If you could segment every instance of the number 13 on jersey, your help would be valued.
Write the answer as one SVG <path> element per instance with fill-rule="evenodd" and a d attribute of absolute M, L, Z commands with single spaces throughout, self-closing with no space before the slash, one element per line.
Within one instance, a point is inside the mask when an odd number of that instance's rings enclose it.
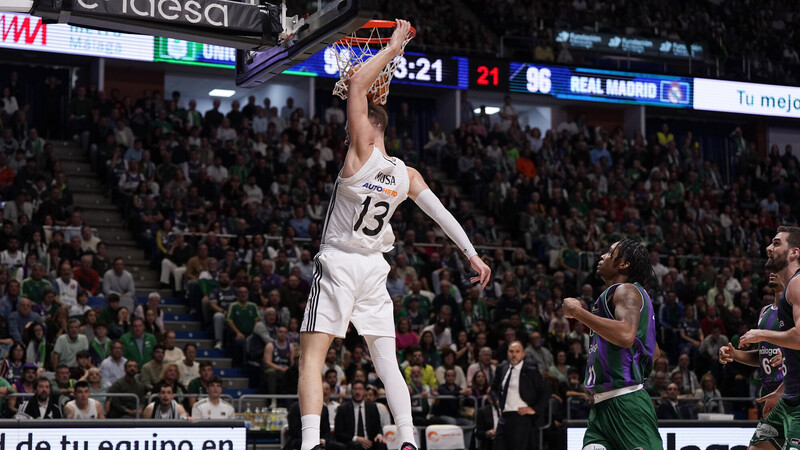
<path fill-rule="evenodd" d="M 358 217 L 354 225 L 353 231 L 358 232 L 360 228 L 366 236 L 375 236 L 379 234 L 384 225 L 384 221 L 389 211 L 390 206 L 388 202 L 382 201 L 376 202 L 371 209 L 372 196 L 366 196 L 365 200 L 362 203 L 362 208 Z M 367 214 L 370 214 L 377 223 L 376 228 L 370 228 L 366 226 L 361 228 Z"/>

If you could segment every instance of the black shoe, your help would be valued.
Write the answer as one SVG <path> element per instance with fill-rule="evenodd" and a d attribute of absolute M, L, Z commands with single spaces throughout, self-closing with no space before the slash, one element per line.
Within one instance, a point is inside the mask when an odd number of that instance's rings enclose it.
<path fill-rule="evenodd" d="M 418 450 L 416 446 L 414 444 L 407 442 L 406 442 L 401 445 L 400 450 Z"/>

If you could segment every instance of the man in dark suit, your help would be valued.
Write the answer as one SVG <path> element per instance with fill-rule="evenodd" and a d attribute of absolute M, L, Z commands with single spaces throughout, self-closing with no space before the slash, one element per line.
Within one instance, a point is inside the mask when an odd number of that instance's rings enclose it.
<path fill-rule="evenodd" d="M 676 383 L 670 383 L 667 388 L 667 398 L 661 402 L 657 410 L 657 418 L 663 420 L 688 420 L 696 418 L 694 413 L 693 402 L 678 402 L 678 396 L 681 390 Z"/>
<path fill-rule="evenodd" d="M 35 395 L 20 406 L 18 416 L 22 415 L 24 417 L 34 419 L 62 419 L 61 409 L 50 399 L 50 381 L 45 377 L 37 379 L 35 386 Z M 44 414 L 42 414 L 42 408 L 44 408 Z"/>
<path fill-rule="evenodd" d="M 356 380 L 350 384 L 351 401 L 341 404 L 338 408 L 336 413 L 334 430 L 336 441 L 345 445 L 351 450 L 360 450 L 366 448 L 374 450 L 386 450 L 386 445 L 383 438 L 379 412 L 376 404 L 364 400 L 366 390 L 363 381 Z"/>
<path fill-rule="evenodd" d="M 496 420 L 499 420 L 499 415 L 495 405 L 488 403 L 479 409 L 477 413 L 475 436 L 477 440 L 476 444 L 476 448 L 480 450 L 493 450 L 496 428 Z"/>
<path fill-rule="evenodd" d="M 496 432 L 494 448 L 500 450 L 538 448 L 539 427 L 543 426 L 547 419 L 547 404 L 549 396 L 548 390 L 540 374 L 536 364 L 524 361 L 524 352 L 522 344 L 518 341 L 513 341 L 508 348 L 508 360 L 498 365 L 491 391 L 491 398 L 498 406 L 502 414 Z"/>

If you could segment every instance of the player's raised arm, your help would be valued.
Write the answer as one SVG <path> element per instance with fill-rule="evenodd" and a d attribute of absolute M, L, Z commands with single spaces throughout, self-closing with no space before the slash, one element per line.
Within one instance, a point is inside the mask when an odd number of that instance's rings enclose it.
<path fill-rule="evenodd" d="M 430 189 L 419 172 L 415 169 L 408 167 L 409 181 L 409 187 L 408 196 L 417 203 L 420 208 L 439 225 L 470 261 L 472 268 L 478 273 L 478 277 L 471 277 L 471 283 L 479 282 L 484 289 L 491 279 L 491 270 L 478 255 L 463 229 L 452 215 Z"/>
<path fill-rule="evenodd" d="M 623 284 L 614 293 L 614 316 L 617 320 L 600 317 L 584 309 L 580 301 L 573 298 L 565 299 L 562 306 L 566 317 L 576 319 L 584 324 L 607 341 L 619 347 L 626 348 L 632 347 L 635 340 L 640 318 L 643 301 L 642 295 L 637 288 L 630 284 Z"/>
<path fill-rule="evenodd" d="M 407 21 L 398 19 L 396 27 L 389 44 L 377 53 L 355 68 L 356 72 L 349 79 L 347 102 L 347 125 L 350 142 L 350 149 L 355 151 L 355 155 L 362 163 L 368 159 L 371 153 L 371 146 L 373 142 L 373 128 L 368 118 L 368 104 L 367 93 L 374 82 L 383 69 L 397 56 L 402 53 L 402 44 L 408 36 L 411 24 Z M 348 150 L 348 158 L 352 152 Z"/>

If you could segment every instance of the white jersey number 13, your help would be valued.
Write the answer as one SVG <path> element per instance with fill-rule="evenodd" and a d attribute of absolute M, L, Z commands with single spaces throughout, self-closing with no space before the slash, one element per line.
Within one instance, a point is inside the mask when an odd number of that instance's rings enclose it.
<path fill-rule="evenodd" d="M 376 220 L 378 224 L 376 228 L 370 229 L 365 226 L 361 231 L 368 236 L 376 236 L 381 230 L 384 224 L 384 220 L 389 210 L 390 206 L 388 202 L 383 201 L 375 203 L 375 208 L 383 208 L 383 212 L 372 217 Z M 367 196 L 362 204 L 363 207 L 353 229 L 354 231 L 358 231 L 361 226 L 366 215 L 369 209 L 372 198 L 371 196 Z"/>

